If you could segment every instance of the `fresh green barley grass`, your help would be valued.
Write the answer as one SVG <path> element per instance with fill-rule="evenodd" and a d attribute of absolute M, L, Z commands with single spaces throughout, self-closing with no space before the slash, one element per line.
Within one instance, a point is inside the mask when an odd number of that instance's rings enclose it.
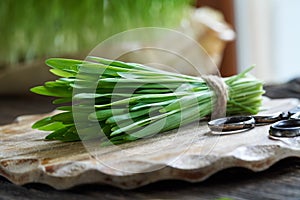
<path fill-rule="evenodd" d="M 51 72 L 60 77 L 55 81 L 46 82 L 43 86 L 38 86 L 31 89 L 32 92 L 42 95 L 56 97 L 55 104 L 67 103 L 71 104 L 73 99 L 73 105 L 57 107 L 62 113 L 43 119 L 35 123 L 31 128 L 52 132 L 45 138 L 51 140 L 72 141 L 91 139 L 98 137 L 108 138 L 114 145 L 135 140 L 178 128 L 183 125 L 200 120 L 211 114 L 216 99 L 215 94 L 201 77 L 196 77 L 161 71 L 143 65 L 109 60 L 91 56 L 88 61 L 55 58 L 47 60 L 46 64 L 51 67 Z M 242 114 L 255 114 L 259 111 L 261 104 L 263 91 L 263 83 L 247 73 L 254 67 L 251 67 L 245 71 L 232 77 L 223 78 L 227 86 L 229 94 L 227 108 L 227 115 Z M 77 121 L 75 126 L 73 109 L 75 106 L 82 121 Z M 102 129 L 102 134 L 93 132 L 93 128 L 100 125 Z M 89 92 L 93 84 L 95 93 Z M 89 106 L 90 101 L 94 102 L 93 107 Z M 85 134 L 79 137 L 78 132 Z"/>

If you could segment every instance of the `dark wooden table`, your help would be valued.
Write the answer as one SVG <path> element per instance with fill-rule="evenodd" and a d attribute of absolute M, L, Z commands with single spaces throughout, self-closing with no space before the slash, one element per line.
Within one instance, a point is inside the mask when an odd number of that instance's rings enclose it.
<path fill-rule="evenodd" d="M 85 185 L 76 187 L 69 190 L 61 191 L 56 190 L 48 186 L 39 184 L 30 184 L 23 186 L 17 186 L 0 176 L 0 199 L 81 199 L 153 199 L 215 199 L 220 198 L 243 199 L 300 199 L 300 158 L 289 158 L 279 162 L 267 170 L 262 172 L 255 173 L 245 169 L 237 168 L 233 168 L 225 170 L 214 175 L 204 182 L 196 183 L 189 183 L 181 181 L 164 181 L 145 186 L 141 188 L 133 190 L 123 190 L 109 186 L 97 185 Z M 0 125 L 12 122 L 17 116 L 22 115 L 48 112 L 54 109 L 50 102 L 49 98 L 33 96 L 0 96 Z"/>

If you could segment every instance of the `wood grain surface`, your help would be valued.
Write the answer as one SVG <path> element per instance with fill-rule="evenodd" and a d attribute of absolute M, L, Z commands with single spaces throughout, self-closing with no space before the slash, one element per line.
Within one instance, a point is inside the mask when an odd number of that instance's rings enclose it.
<path fill-rule="evenodd" d="M 189 198 L 214 199 L 218 197 L 229 197 L 235 199 L 283 199 L 298 199 L 299 195 L 300 172 L 299 167 L 299 158 L 290 158 L 279 163 L 264 172 L 254 173 L 248 170 L 244 169 L 231 168 L 216 174 L 209 179 L 201 183 L 194 183 L 192 184 L 180 181 L 164 181 L 146 186 L 135 190 L 127 191 L 117 189 L 117 188 L 95 184 L 82 186 L 78 186 L 69 190 L 63 191 L 58 191 L 45 185 L 37 184 L 30 184 L 22 187 L 11 184 L 6 179 L 2 178 L 0 182 L 0 198 L 5 199 L 39 199 L 43 197 L 47 199 L 58 197 L 65 199 L 77 199 L 81 198 L 92 199 L 101 197 L 108 199 L 118 199 L 131 198 L 135 199 L 146 198 Z M 2 124 L 9 123 L 18 112 L 23 112 L 20 114 L 27 114 L 52 110 L 48 103 L 44 100 L 39 100 L 35 102 L 34 108 L 26 109 L 26 103 L 30 104 L 31 99 L 21 99 L 17 100 L 14 98 L 1 98 L 2 105 L 0 118 Z M 24 106 L 16 112 L 8 112 L 7 106 L 12 108 L 17 106 L 16 102 L 22 102 Z M 13 99 L 16 101 L 11 101 Z"/>

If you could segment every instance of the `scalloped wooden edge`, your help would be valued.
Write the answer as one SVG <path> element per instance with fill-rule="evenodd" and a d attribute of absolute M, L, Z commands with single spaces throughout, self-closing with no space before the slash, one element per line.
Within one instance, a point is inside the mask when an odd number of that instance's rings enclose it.
<path fill-rule="evenodd" d="M 193 153 L 179 157 L 176 163 L 171 164 L 167 162 L 138 161 L 134 159 L 129 159 L 118 163 L 125 166 L 130 165 L 139 167 L 152 168 L 158 167 L 160 169 L 143 173 L 132 173 L 118 174 L 108 173 L 93 160 L 89 155 L 83 154 L 79 154 L 70 160 L 66 156 L 66 160 L 62 160 L 48 164 L 38 153 L 33 150 L 29 151 L 32 155 L 21 152 L 18 152 L 18 148 L 13 148 L 13 144 L 19 144 L 22 139 L 21 129 L 23 130 L 23 134 L 26 135 L 32 123 L 37 119 L 46 115 L 32 115 L 19 117 L 13 124 L 2 126 L 0 128 L 0 137 L 3 142 L 0 149 L 3 148 L 2 155 L 0 152 L 0 174 L 15 184 L 22 185 L 29 183 L 41 183 L 49 185 L 57 189 L 67 189 L 78 185 L 87 184 L 106 184 L 125 189 L 132 189 L 162 180 L 183 180 L 191 182 L 197 182 L 202 181 L 221 170 L 233 167 L 241 167 L 249 169 L 253 171 L 261 171 L 267 169 L 275 163 L 285 158 L 292 157 L 300 157 L 300 146 L 288 145 L 280 141 L 269 140 L 263 135 L 261 143 L 244 145 L 240 145 L 223 154 L 214 152 L 205 155 Z M 79 143 L 74 143 L 46 142 L 41 141 L 40 143 L 52 148 L 63 148 L 68 145 L 75 145 Z M 29 138 L 34 137 L 40 137 L 46 134 L 31 129 L 31 134 L 28 134 Z M 251 131 L 264 133 L 269 127 L 260 127 L 259 129 Z M 241 136 L 235 135 L 235 140 L 242 140 Z M 293 105 L 300 102 L 293 100 L 293 103 L 287 102 Z M 244 135 L 245 136 L 253 134 L 249 132 Z M 30 144 L 31 140 L 25 141 Z M 187 163 L 192 163 L 189 167 Z M 20 149 L 24 148 L 20 145 Z"/>

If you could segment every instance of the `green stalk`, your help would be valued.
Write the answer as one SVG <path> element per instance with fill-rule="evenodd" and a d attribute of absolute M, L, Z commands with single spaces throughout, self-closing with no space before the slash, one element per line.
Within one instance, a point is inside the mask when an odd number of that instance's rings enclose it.
<path fill-rule="evenodd" d="M 55 58 L 45 62 L 52 68 L 52 72 L 61 77 L 54 81 L 47 82 L 43 85 L 31 89 L 32 92 L 43 95 L 56 97 L 55 103 L 64 103 L 73 101 L 73 106 L 61 106 L 57 108 L 65 112 L 38 121 L 32 127 L 40 130 L 53 131 L 45 138 L 51 140 L 71 141 L 92 139 L 100 136 L 107 145 L 107 139 L 114 144 L 120 144 L 126 142 L 149 137 L 162 132 L 178 128 L 189 123 L 197 121 L 211 114 L 212 110 L 215 106 L 216 98 L 214 93 L 201 77 L 195 77 L 157 70 L 139 64 L 108 60 L 102 58 L 92 57 L 89 62 Z M 264 91 L 262 82 L 247 74 L 254 66 L 237 75 L 223 79 L 227 85 L 229 95 L 227 105 L 227 115 L 240 114 L 256 114 L 260 108 Z M 94 127 L 102 127 L 102 133 L 98 133 Z M 92 101 L 94 105 L 89 105 Z"/>

